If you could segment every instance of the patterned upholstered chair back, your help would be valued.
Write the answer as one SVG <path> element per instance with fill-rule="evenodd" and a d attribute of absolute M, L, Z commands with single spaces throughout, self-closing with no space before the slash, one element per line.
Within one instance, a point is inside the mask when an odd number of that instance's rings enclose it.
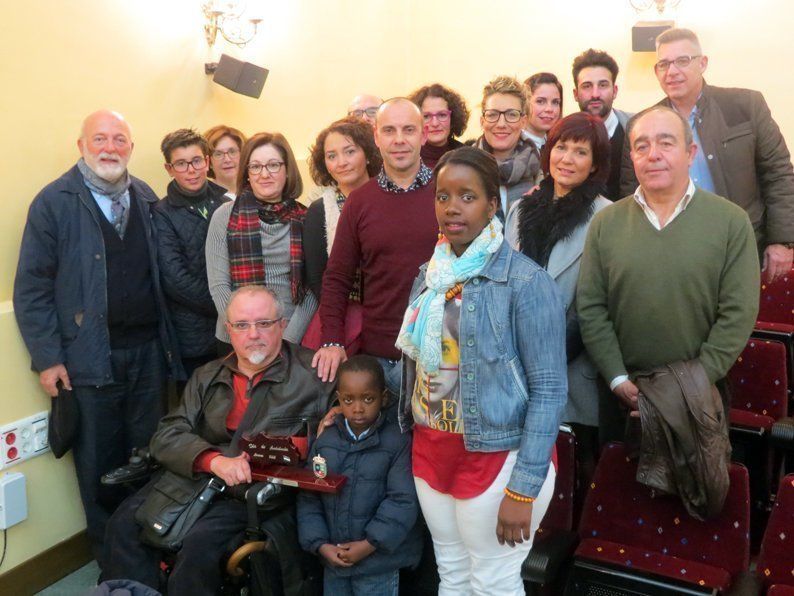
<path fill-rule="evenodd" d="M 757 563 L 757 573 L 766 587 L 776 584 L 794 587 L 794 473 L 784 477 L 781 481 L 774 506 L 768 522 Z"/>

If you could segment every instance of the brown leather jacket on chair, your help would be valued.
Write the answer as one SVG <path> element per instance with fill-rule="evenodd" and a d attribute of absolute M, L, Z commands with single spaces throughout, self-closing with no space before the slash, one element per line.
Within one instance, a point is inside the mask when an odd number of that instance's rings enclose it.
<path fill-rule="evenodd" d="M 728 472 L 731 452 L 728 434 L 728 424 L 721 397 L 716 387 L 710 384 L 705 371 L 697 359 L 660 366 L 648 372 L 639 373 L 634 381 L 640 391 L 638 403 L 642 433 L 637 477 L 638 481 L 662 492 L 679 495 L 688 512 L 697 519 L 707 519 L 720 514 L 729 486 Z"/>

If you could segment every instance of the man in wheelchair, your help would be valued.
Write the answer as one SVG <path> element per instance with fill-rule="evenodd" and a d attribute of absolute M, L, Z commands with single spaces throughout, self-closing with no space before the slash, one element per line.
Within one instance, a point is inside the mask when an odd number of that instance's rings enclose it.
<path fill-rule="evenodd" d="M 162 419 L 150 443 L 151 456 L 163 466 L 163 471 L 121 505 L 108 524 L 105 544 L 107 565 L 102 579 L 132 579 L 158 589 L 163 550 L 153 547 L 136 518 L 136 512 L 147 509 L 159 496 L 164 476 L 169 475 L 176 484 L 215 475 L 231 487 L 252 481 L 248 453 L 241 453 L 237 447 L 240 436 L 264 432 L 271 436 L 289 437 L 305 457 L 308 446 L 308 433 L 316 427 L 330 405 L 332 384 L 321 382 L 311 367 L 312 352 L 283 340 L 283 305 L 269 289 L 261 286 L 245 286 L 233 292 L 227 310 L 227 326 L 234 352 L 225 358 L 215 360 L 196 370 L 186 387 L 180 405 Z M 243 534 L 248 520 L 245 502 L 226 497 L 224 490 L 212 502 L 182 537 L 167 583 L 168 593 L 178 595 L 217 594 L 224 578 L 219 562 L 235 538 Z"/>

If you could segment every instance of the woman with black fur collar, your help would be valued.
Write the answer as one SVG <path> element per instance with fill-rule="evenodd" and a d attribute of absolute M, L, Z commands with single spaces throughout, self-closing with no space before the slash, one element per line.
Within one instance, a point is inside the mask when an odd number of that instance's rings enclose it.
<path fill-rule="evenodd" d="M 565 302 L 567 323 L 566 336 L 569 394 L 563 420 L 574 427 L 582 456 L 579 467 L 587 484 L 598 451 L 599 401 L 598 374 L 583 345 L 576 316 L 575 297 L 579 268 L 588 228 L 595 213 L 612 203 L 603 196 L 610 169 L 610 146 L 607 132 L 602 120 L 583 111 L 568 116 L 557 122 L 548 134 L 547 141 L 541 153 L 541 166 L 545 177 L 538 187 L 515 203 L 509 213 L 506 224 L 506 239 L 514 249 L 528 256 L 548 271 L 557 283 Z"/>

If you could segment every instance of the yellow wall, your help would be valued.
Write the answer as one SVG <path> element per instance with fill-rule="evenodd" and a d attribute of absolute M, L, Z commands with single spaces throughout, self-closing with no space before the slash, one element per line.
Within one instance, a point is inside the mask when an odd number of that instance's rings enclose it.
<path fill-rule="evenodd" d="M 252 0 L 265 17 L 258 40 L 242 50 L 221 42 L 210 53 L 203 38 L 200 0 L 41 0 L 19 4 L 3 0 L 3 34 L 0 38 L 2 90 L 0 94 L 0 120 L 5 156 L 0 162 L 0 178 L 3 182 L 3 215 L 0 222 L 0 343 L 4 348 L 0 364 L 0 425 L 49 407 L 37 386 L 13 320 L 10 300 L 19 242 L 29 201 L 41 187 L 70 167 L 77 158 L 76 140 L 82 116 L 103 106 L 121 111 L 131 123 L 136 146 L 130 166 L 133 173 L 146 180 L 161 195 L 167 182 L 158 148 L 161 137 L 171 129 L 190 125 L 201 130 L 223 121 L 251 133 L 262 130 L 282 130 L 302 161 L 317 130 L 344 113 L 350 97 L 361 90 L 392 97 L 436 79 L 461 91 L 475 108 L 483 84 L 495 74 L 513 74 L 523 78 L 541 69 L 558 73 L 565 87 L 566 114 L 574 109 L 570 88 L 570 63 L 575 54 L 590 46 L 610 51 L 622 67 L 618 107 L 636 112 L 661 97 L 651 69 L 653 55 L 630 52 L 631 26 L 639 18 L 626 0 L 544 0 L 482 0 L 388 1 Z M 794 139 L 794 112 L 788 109 L 794 81 L 785 62 L 793 52 L 789 26 L 794 20 L 794 5 L 784 0 L 683 0 L 677 15 L 678 24 L 695 28 L 712 60 L 706 79 L 715 84 L 762 89 L 784 134 Z M 49 454 L 13 468 L 28 476 L 30 519 L 8 531 L 9 549 L 2 573 L 79 530 L 83 525 L 70 459 L 57 463 Z M 271 72 L 260 100 L 240 96 L 209 82 L 202 65 L 222 51 L 267 67 Z M 478 134 L 476 115 L 466 136 Z"/>

